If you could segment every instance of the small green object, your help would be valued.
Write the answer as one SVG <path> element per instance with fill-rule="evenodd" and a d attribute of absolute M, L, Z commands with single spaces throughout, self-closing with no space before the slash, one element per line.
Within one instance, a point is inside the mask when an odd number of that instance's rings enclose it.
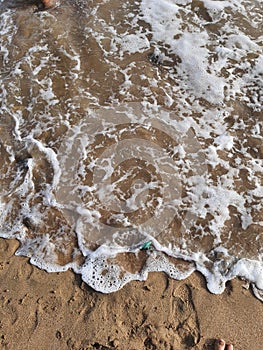
<path fill-rule="evenodd" d="M 153 242 L 150 241 L 146 242 L 142 245 L 141 250 L 147 250 L 151 247 L 152 243 Z"/>

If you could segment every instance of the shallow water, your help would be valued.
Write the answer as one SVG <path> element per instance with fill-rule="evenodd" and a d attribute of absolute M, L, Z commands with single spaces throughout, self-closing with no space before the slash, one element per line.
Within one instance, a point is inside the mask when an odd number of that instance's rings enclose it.
<path fill-rule="evenodd" d="M 70 268 L 82 275 L 83 280 L 96 289 L 105 292 L 115 291 L 132 279 L 146 279 L 148 271 L 166 271 L 172 278 L 181 279 L 198 269 L 206 277 L 209 290 L 214 293 L 223 292 L 226 280 L 239 276 L 251 281 L 259 298 L 263 290 L 262 203 L 263 192 L 262 179 L 262 78 L 263 74 L 262 37 L 263 6 L 261 1 L 230 1 L 144 0 L 131 3 L 124 1 L 61 1 L 60 5 L 48 12 L 35 11 L 36 5 L 27 6 L 21 1 L 0 1 L 1 95 L 0 143 L 1 147 L 1 237 L 18 239 L 22 243 L 16 254 L 28 256 L 33 264 L 48 271 L 61 271 Z"/>

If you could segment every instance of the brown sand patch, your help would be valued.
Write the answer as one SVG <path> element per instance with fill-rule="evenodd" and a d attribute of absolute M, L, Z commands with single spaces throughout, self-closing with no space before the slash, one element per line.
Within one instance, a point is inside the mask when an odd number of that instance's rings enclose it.
<path fill-rule="evenodd" d="M 146 282 L 131 282 L 118 292 L 107 295 L 95 292 L 81 281 L 80 277 L 69 271 L 62 273 L 47 273 L 36 268 L 28 263 L 28 259 L 13 256 L 18 245 L 17 241 L 0 239 L 1 256 L 0 261 L 0 333 L 1 349 L 14 350 L 53 350 L 110 349 L 137 350 L 141 349 L 176 350 L 194 349 L 199 350 L 212 350 L 215 338 L 220 336 L 233 343 L 236 350 L 248 349 L 253 350 L 261 350 L 263 329 L 263 304 L 252 295 L 250 289 L 241 288 L 246 282 L 236 279 L 228 283 L 225 292 L 220 295 L 212 295 L 206 290 L 204 278 L 196 272 L 189 278 L 183 281 L 172 280 L 163 273 L 151 273 Z"/>

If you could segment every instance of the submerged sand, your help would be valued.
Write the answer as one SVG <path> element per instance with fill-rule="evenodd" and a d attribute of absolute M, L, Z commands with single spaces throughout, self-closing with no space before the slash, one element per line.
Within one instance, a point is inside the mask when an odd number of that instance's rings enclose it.
<path fill-rule="evenodd" d="M 28 258 L 13 256 L 18 246 L 17 241 L 0 239 L 0 299 L 1 303 L 0 316 L 0 329 L 1 349 L 24 350 L 110 349 L 137 350 L 141 349 L 176 350 L 186 349 L 207 350 L 212 349 L 215 338 L 221 337 L 234 344 L 236 350 L 258 350 L 262 349 L 263 333 L 263 303 L 255 298 L 244 281 L 237 279 L 228 282 L 225 292 L 219 296 L 208 292 L 203 277 L 198 273 L 193 273 L 188 279 L 181 281 L 172 280 L 163 273 L 151 273 L 146 282 L 131 282 L 116 293 L 102 294 L 95 291 L 82 282 L 79 276 L 69 271 L 62 273 L 47 273 L 29 264 Z"/>

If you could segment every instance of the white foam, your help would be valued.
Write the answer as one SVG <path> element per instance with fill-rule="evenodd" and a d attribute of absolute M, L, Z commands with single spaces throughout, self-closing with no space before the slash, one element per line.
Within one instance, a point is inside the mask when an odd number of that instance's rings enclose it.
<path fill-rule="evenodd" d="M 145 36 L 142 36 L 134 34 L 124 35 L 121 39 L 117 40 L 119 41 L 121 45 L 121 49 L 122 55 L 128 52 L 130 54 L 137 52 L 143 52 L 148 49 L 150 48 L 150 44 L 148 40 Z"/>
<path fill-rule="evenodd" d="M 60 165 L 57 159 L 57 156 L 53 149 L 44 145 L 43 143 L 38 140 L 34 139 L 32 136 L 28 136 L 26 139 L 28 150 L 32 150 L 32 154 L 34 152 L 32 146 L 36 145 L 39 151 L 45 155 L 49 163 L 52 165 L 54 173 L 53 178 L 53 182 L 52 187 L 56 187 L 59 181 L 61 173 L 61 170 Z"/>
<path fill-rule="evenodd" d="M 233 148 L 234 142 L 234 137 L 230 135 L 224 134 L 216 137 L 214 142 L 218 145 L 217 149 L 222 149 L 231 150 Z"/>
<path fill-rule="evenodd" d="M 262 164 L 259 144 L 262 140 L 262 125 L 254 112 L 262 112 L 262 76 L 263 72 L 262 39 L 256 14 L 258 1 L 250 11 L 247 2 L 240 0 L 193 2 L 189 0 L 142 0 L 134 13 L 128 11 L 126 24 L 116 25 L 115 12 L 108 18 L 100 13 L 105 1 L 86 12 L 83 8 L 81 22 L 67 14 L 69 27 L 64 29 L 58 16 L 63 15 L 63 7 L 55 15 L 43 14 L 34 18 L 39 28 L 31 48 L 26 46 L 16 55 L 15 48 L 21 40 L 16 25 L 20 20 L 18 10 L 1 12 L 0 31 L 0 48 L 3 58 L 3 73 L 1 77 L 2 110 L 7 117 L 1 135 L 11 172 L 2 178 L 9 184 L 1 193 L 0 206 L 1 237 L 21 239 L 21 246 L 16 254 L 29 256 L 32 263 L 49 271 L 62 271 L 72 268 L 92 287 L 103 292 L 114 292 L 131 280 L 145 280 L 149 271 L 164 271 L 173 278 L 180 279 L 185 278 L 196 269 L 205 275 L 210 292 L 221 293 L 227 281 L 239 275 L 251 282 L 257 295 L 263 295 L 262 250 L 254 252 L 254 256 L 242 248 L 230 254 L 226 247 L 229 242 L 224 241 L 225 228 L 234 208 L 243 230 L 248 232 L 255 225 L 259 233 L 253 237 L 260 248 L 262 239 L 260 230 L 263 190 L 261 182 Z M 108 181 L 114 173 L 117 148 L 111 147 L 97 159 L 92 159 L 89 164 L 85 163 L 93 151 L 89 148 L 97 135 L 111 137 L 113 141 L 120 141 L 115 134 L 119 123 L 142 123 L 147 131 L 156 126 L 179 143 L 171 151 L 175 158 L 162 154 L 149 141 L 134 139 L 123 148 L 123 157 L 147 154 L 145 160 L 157 170 L 163 183 L 162 193 L 155 198 L 156 213 L 149 223 L 130 228 L 131 220 L 124 214 L 149 206 L 147 199 L 150 192 L 156 188 L 157 181 L 133 183 L 132 194 L 128 200 L 113 197 L 117 188 Z M 64 240 L 61 236 L 51 239 L 48 232 L 29 239 L 23 219 L 28 218 L 35 227 L 45 224 L 45 217 L 37 205 L 32 207 L 35 198 L 41 198 L 43 206 L 61 211 L 75 231 L 78 241 L 78 251 L 87 261 L 80 267 L 74 262 L 61 266 L 57 264 L 56 247 Z M 101 61 L 105 71 L 105 86 L 112 88 L 112 95 L 105 98 L 104 104 L 114 101 L 119 108 L 103 107 L 97 102 L 104 94 L 100 72 L 90 71 L 82 50 L 84 45 L 88 48 L 93 39 L 97 43 Z M 142 271 L 132 274 L 113 261 L 118 253 L 131 252 L 138 254 L 144 242 L 150 242 L 153 248 L 148 251 L 148 260 Z M 52 183 L 43 185 L 40 193 L 36 193 L 34 174 L 40 158 L 46 160 L 52 173 Z M 172 240 L 165 240 L 161 234 L 164 225 L 168 225 L 176 211 L 187 214 L 181 218 L 184 232 L 176 232 Z M 113 209 L 117 212 L 110 217 L 123 227 L 117 230 L 108 221 L 101 232 L 101 210 Z M 24 148 L 31 157 L 24 168 L 16 171 L 16 152 Z M 55 135 L 58 126 L 65 126 L 65 139 L 43 141 L 45 132 Z M 186 270 L 178 268 L 168 260 L 167 255 L 186 260 L 190 265 Z M 81 183 L 87 169 L 96 173 L 97 180 L 88 185 Z M 212 251 L 208 252 L 198 243 L 208 235 L 213 244 Z M 24 79 L 30 82 L 27 96 L 22 96 Z M 141 99 L 140 108 L 122 102 L 138 100 L 138 95 Z M 12 214 L 20 197 L 21 208 L 14 220 Z M 109 81 L 108 74 L 113 77 L 123 76 L 123 83 L 118 86 L 118 80 Z M 196 224 L 198 218 L 204 220 L 209 217 L 206 228 Z M 94 253 L 90 251 L 90 243 L 101 245 Z M 191 237 L 198 230 L 197 245 L 192 244 Z M 248 189 L 243 186 L 243 173 L 247 173 Z M 243 25 L 244 17 L 254 30 Z M 77 29 L 81 34 L 81 46 L 77 41 L 78 34 Z M 164 104 L 169 109 L 160 111 L 160 104 Z M 57 151 L 56 140 L 64 150 Z M 69 176 L 63 170 L 73 167 Z M 213 254 L 219 254 L 223 258 L 213 259 Z M 177 194 L 184 190 L 183 199 Z M 179 174 L 175 181 L 171 175 Z M 46 40 L 53 35 L 55 40 Z M 91 108 L 91 102 L 98 110 Z"/>

